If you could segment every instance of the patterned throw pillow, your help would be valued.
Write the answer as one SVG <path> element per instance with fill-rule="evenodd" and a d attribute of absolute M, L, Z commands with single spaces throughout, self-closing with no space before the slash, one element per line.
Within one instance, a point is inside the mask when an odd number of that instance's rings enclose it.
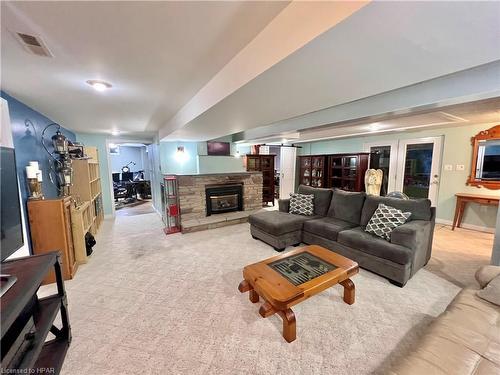
<path fill-rule="evenodd" d="M 400 210 L 390 206 L 385 205 L 380 203 L 368 223 L 365 230 L 367 232 L 373 234 L 386 240 L 390 242 L 392 231 L 397 227 L 405 223 L 411 215 L 411 212 L 403 212 Z"/>
<path fill-rule="evenodd" d="M 289 213 L 302 215 L 307 216 L 312 216 L 314 212 L 314 195 L 291 193 L 290 196 L 290 206 Z"/>

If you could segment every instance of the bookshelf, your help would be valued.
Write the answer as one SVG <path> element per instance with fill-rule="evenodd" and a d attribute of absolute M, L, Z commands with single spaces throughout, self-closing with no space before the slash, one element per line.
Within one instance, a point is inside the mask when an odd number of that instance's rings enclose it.
<path fill-rule="evenodd" d="M 85 263 L 87 259 L 85 245 L 85 234 L 89 232 L 94 235 L 96 235 L 104 217 L 102 202 L 102 192 L 98 152 L 95 147 L 84 147 L 84 153 L 90 158 L 86 159 L 76 159 L 72 161 L 73 173 L 73 184 L 70 189 L 70 192 L 75 201 L 79 203 L 79 206 L 71 208 L 73 237 L 75 238 L 75 255 L 79 263 Z"/>

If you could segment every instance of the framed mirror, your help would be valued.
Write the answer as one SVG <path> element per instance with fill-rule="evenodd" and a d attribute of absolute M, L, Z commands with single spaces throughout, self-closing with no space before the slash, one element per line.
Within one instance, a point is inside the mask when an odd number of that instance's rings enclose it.
<path fill-rule="evenodd" d="M 489 189 L 500 189 L 500 125 L 497 125 L 489 129 L 482 131 L 472 138 L 471 141 L 473 149 L 472 156 L 471 171 L 467 183 L 469 185 L 480 187 L 482 186 Z"/>

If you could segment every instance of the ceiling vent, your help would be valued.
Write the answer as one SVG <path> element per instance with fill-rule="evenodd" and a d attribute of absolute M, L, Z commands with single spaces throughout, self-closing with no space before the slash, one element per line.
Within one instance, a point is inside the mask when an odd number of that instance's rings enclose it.
<path fill-rule="evenodd" d="M 31 35 L 23 33 L 17 32 L 13 32 L 14 35 L 27 51 L 38 56 L 53 57 L 53 55 L 47 47 L 41 38 Z"/>

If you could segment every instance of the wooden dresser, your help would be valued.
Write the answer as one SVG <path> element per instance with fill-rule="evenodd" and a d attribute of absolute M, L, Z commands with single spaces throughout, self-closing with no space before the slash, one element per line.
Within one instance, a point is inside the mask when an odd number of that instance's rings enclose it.
<path fill-rule="evenodd" d="M 40 200 L 29 200 L 27 204 L 30 227 L 33 255 L 44 254 L 56 250 L 61 252 L 61 256 L 63 276 L 65 280 L 73 278 L 78 266 L 76 260 L 73 242 L 71 219 L 71 197 Z M 55 274 L 52 270 L 44 280 L 44 284 L 56 282 Z"/>
<path fill-rule="evenodd" d="M 266 204 L 270 202 L 274 205 L 275 193 L 275 182 L 274 178 L 275 162 L 275 154 L 247 154 L 246 157 L 246 167 L 247 171 L 261 171 L 263 178 L 263 203 Z"/>

